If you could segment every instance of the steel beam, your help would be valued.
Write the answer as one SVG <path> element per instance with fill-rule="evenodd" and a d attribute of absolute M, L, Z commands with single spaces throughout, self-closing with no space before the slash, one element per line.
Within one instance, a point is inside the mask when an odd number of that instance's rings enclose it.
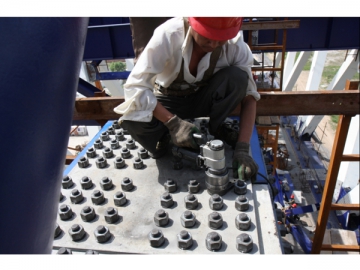
<path fill-rule="evenodd" d="M 282 76 L 282 79 L 285 87 L 283 88 L 284 90 L 282 91 L 289 91 L 289 89 L 286 89 L 287 82 L 290 76 L 293 69 L 295 60 L 296 52 L 287 52 L 286 58 L 285 59 L 284 68 Z"/>
<path fill-rule="evenodd" d="M 257 116 L 302 115 L 346 114 L 353 115 L 359 114 L 360 104 L 360 94 L 359 90 L 345 91 L 313 91 L 279 92 L 261 92 L 261 98 L 257 103 Z M 75 107 L 73 116 L 73 120 L 87 120 L 91 119 L 98 120 L 112 120 L 117 119 L 121 116 L 112 110 L 124 101 L 124 98 L 106 97 L 100 97 L 98 98 L 91 98 L 77 99 L 75 103 Z M 239 115 L 240 107 L 237 107 L 230 115 Z"/>
<path fill-rule="evenodd" d="M 310 71 L 309 76 L 306 87 L 306 90 L 313 89 L 319 89 L 322 75 L 324 67 L 327 54 L 327 51 L 315 51 L 314 54 Z"/>
<path fill-rule="evenodd" d="M 346 59 L 328 86 L 327 89 L 328 90 L 338 89 L 344 87 L 346 80 L 351 79 L 357 71 L 357 70 L 359 66 L 359 60 L 357 57 L 357 50 L 351 50 Z"/>
<path fill-rule="evenodd" d="M 79 72 L 83 55 L 88 22 L 88 18 L 60 18 L 44 17 L 25 18 L 6 17 L 0 19 L 0 57 L 1 61 L 0 70 L 0 79 L 3 90 L 0 95 L 0 115 L 4 116 L 1 122 L 0 136 L 3 154 L 0 187 L 2 194 L 0 198 L 0 254 L 36 254 L 51 253 L 57 216 L 62 175 L 66 154 L 73 109 L 79 77 Z"/>
<path fill-rule="evenodd" d="M 286 78 L 287 79 L 284 78 L 285 81 L 284 86 L 284 91 L 292 91 L 292 90 L 302 71 L 305 65 L 311 54 L 311 52 L 303 52 L 305 51 L 301 52 L 295 64 L 292 68 L 292 69 Z"/>

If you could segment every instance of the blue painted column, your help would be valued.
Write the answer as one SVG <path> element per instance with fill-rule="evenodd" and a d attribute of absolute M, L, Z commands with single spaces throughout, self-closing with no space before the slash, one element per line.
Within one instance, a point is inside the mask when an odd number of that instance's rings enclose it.
<path fill-rule="evenodd" d="M 88 23 L 88 18 L 0 18 L 0 143 L 1 147 L 0 202 L 0 253 L 20 254 L 51 253 L 58 206 L 62 175 L 66 153 L 81 63 L 83 55 Z"/>

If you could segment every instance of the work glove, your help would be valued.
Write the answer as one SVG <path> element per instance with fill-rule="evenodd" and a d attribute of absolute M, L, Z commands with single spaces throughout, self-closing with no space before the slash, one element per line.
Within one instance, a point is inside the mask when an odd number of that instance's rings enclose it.
<path fill-rule="evenodd" d="M 234 178 L 238 178 L 242 180 L 246 180 L 251 179 L 251 180 L 253 184 L 256 180 L 256 176 L 258 171 L 258 166 L 253 159 L 249 154 L 249 144 L 244 142 L 237 142 L 235 148 L 233 157 L 233 161 L 232 165 L 233 169 L 233 174 Z"/>
<path fill-rule="evenodd" d="M 167 122 L 163 124 L 169 129 L 171 137 L 172 143 L 179 147 L 186 147 L 190 148 L 197 149 L 199 148 L 198 144 L 194 141 L 193 134 L 196 133 L 200 133 L 200 132 L 197 127 L 193 124 L 183 120 L 177 116 L 175 115 Z"/>

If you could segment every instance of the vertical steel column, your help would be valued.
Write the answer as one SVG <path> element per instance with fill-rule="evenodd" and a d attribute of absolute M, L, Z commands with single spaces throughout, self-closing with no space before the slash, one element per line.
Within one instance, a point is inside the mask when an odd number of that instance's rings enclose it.
<path fill-rule="evenodd" d="M 1 84 L 0 101 L 1 126 L 0 133 L 1 148 L 0 211 L 0 253 L 16 254 L 25 253 L 50 253 L 52 246 L 57 213 L 62 175 L 64 165 L 81 62 L 83 55 L 88 23 L 88 18 L 0 18 L 0 80 Z"/>

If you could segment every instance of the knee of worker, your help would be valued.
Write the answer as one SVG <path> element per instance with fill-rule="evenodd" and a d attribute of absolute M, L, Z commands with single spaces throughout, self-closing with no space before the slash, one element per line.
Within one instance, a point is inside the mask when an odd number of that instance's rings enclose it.
<path fill-rule="evenodd" d="M 234 66 L 229 66 L 231 67 L 227 67 L 220 70 L 216 73 L 219 77 L 219 80 L 221 77 L 222 82 L 227 82 L 227 83 L 226 91 L 228 96 L 230 92 L 237 96 L 233 98 L 237 98 L 242 99 L 245 97 L 248 84 L 248 76 L 247 72 L 239 68 Z"/>
<path fill-rule="evenodd" d="M 226 76 L 230 82 L 237 84 L 243 88 L 247 89 L 248 80 L 248 76 L 247 72 L 239 68 L 234 66 L 231 66 L 223 69 L 226 75 Z"/>

